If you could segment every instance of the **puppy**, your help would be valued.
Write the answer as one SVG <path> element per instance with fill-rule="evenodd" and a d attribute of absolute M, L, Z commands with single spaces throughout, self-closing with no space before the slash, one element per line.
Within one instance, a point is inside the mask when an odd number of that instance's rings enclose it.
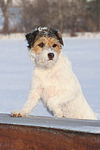
<path fill-rule="evenodd" d="M 75 118 L 80 119 L 92 119 L 96 120 L 97 119 L 94 113 L 88 104 L 83 95 L 82 92 L 80 85 L 75 75 L 72 70 L 70 61 L 68 59 L 62 52 L 63 41 L 61 36 L 59 32 L 51 28 L 45 27 L 38 27 L 30 33 L 26 34 L 26 38 L 28 42 L 29 54 L 31 58 L 32 62 L 34 62 L 35 67 L 31 84 L 31 88 L 29 94 L 28 99 L 21 111 L 12 111 L 12 116 L 15 117 L 21 117 L 28 116 L 32 110 L 38 104 L 40 99 L 41 99 L 44 105 L 45 106 L 53 113 L 55 117 Z"/>

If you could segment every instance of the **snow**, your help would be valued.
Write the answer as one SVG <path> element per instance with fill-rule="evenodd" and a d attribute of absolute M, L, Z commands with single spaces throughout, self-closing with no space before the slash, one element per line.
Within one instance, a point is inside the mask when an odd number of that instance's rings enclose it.
<path fill-rule="evenodd" d="M 77 38 L 100 38 L 100 32 L 76 32 L 75 34 Z M 0 39 L 24 39 L 25 35 L 24 33 L 12 33 L 10 34 L 5 34 L 7 35 L 1 34 L 0 35 Z M 38 29 L 40 31 L 48 29 L 47 27 L 42 27 L 44 28 L 40 27 L 39 28 L 35 28 L 36 31 Z M 62 34 L 65 39 L 67 36 L 67 38 L 70 37 L 70 33 L 64 33 Z"/>
<path fill-rule="evenodd" d="M 17 110 L 22 108 L 22 107 L 25 103 L 27 99 L 31 81 L 33 69 L 34 69 L 33 65 L 30 61 L 30 59 L 28 56 L 27 43 L 23 37 L 19 38 L 20 37 L 16 38 L 12 37 L 14 38 L 3 38 L 5 39 L 0 38 L 0 113 L 11 113 L 12 110 Z M 80 82 L 84 95 L 90 105 L 96 114 L 99 120 L 100 120 L 100 38 L 92 38 L 94 37 L 88 38 L 78 38 L 74 37 L 76 38 L 64 38 L 64 42 L 65 46 L 64 45 L 63 51 L 68 57 L 69 59 L 72 63 L 72 67 L 74 72 L 78 78 Z M 41 102 L 40 102 L 32 112 L 31 114 L 33 115 L 40 116 L 52 116 L 49 113 L 44 107 Z"/>
<path fill-rule="evenodd" d="M 78 38 L 100 38 L 100 32 L 75 32 L 75 36 Z M 63 37 L 70 37 L 70 32 L 68 33 L 63 33 Z"/>
<path fill-rule="evenodd" d="M 3 35 L 5 34 L 0 34 L 0 39 L 24 39 L 25 35 L 24 33 L 11 33 L 13 34 L 9 34 Z"/>

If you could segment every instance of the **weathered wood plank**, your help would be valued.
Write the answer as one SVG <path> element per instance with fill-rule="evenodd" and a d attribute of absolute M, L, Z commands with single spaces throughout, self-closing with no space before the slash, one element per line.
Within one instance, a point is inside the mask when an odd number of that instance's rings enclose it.
<path fill-rule="evenodd" d="M 0 114 L 0 150 L 50 150 L 100 150 L 100 121 L 79 120 L 73 119 L 65 119 L 42 117 L 33 117 L 33 116 L 25 118 L 13 118 L 8 115 Z"/>

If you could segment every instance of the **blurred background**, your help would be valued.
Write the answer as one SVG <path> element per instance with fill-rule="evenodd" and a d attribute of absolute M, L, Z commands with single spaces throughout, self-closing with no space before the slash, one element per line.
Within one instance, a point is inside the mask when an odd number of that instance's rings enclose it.
<path fill-rule="evenodd" d="M 69 33 L 71 37 L 72 36 L 75 36 L 75 32 L 99 32 L 100 30 L 100 0 L 0 0 L 0 33 L 8 34 L 13 33 L 19 32 L 23 33 L 24 32 L 28 32 L 37 26 L 44 26 L 53 27 L 59 29 L 61 33 Z"/>

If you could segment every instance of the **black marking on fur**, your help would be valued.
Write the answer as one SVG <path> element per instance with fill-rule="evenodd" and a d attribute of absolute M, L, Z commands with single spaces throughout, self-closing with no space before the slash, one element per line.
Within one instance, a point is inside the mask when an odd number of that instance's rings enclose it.
<path fill-rule="evenodd" d="M 29 49 L 32 48 L 33 45 L 36 37 L 38 35 L 38 31 L 35 31 L 31 32 L 25 35 L 26 38 L 28 42 L 28 47 Z"/>
<path fill-rule="evenodd" d="M 59 41 L 61 45 L 65 45 L 63 43 L 62 37 L 58 31 L 52 28 L 42 27 L 37 27 L 39 28 L 34 28 L 36 29 L 31 32 L 25 35 L 26 38 L 28 42 L 28 47 L 30 50 L 33 46 L 33 45 L 35 42 L 37 40 L 41 37 L 43 36 L 48 37 L 54 37 Z"/>

